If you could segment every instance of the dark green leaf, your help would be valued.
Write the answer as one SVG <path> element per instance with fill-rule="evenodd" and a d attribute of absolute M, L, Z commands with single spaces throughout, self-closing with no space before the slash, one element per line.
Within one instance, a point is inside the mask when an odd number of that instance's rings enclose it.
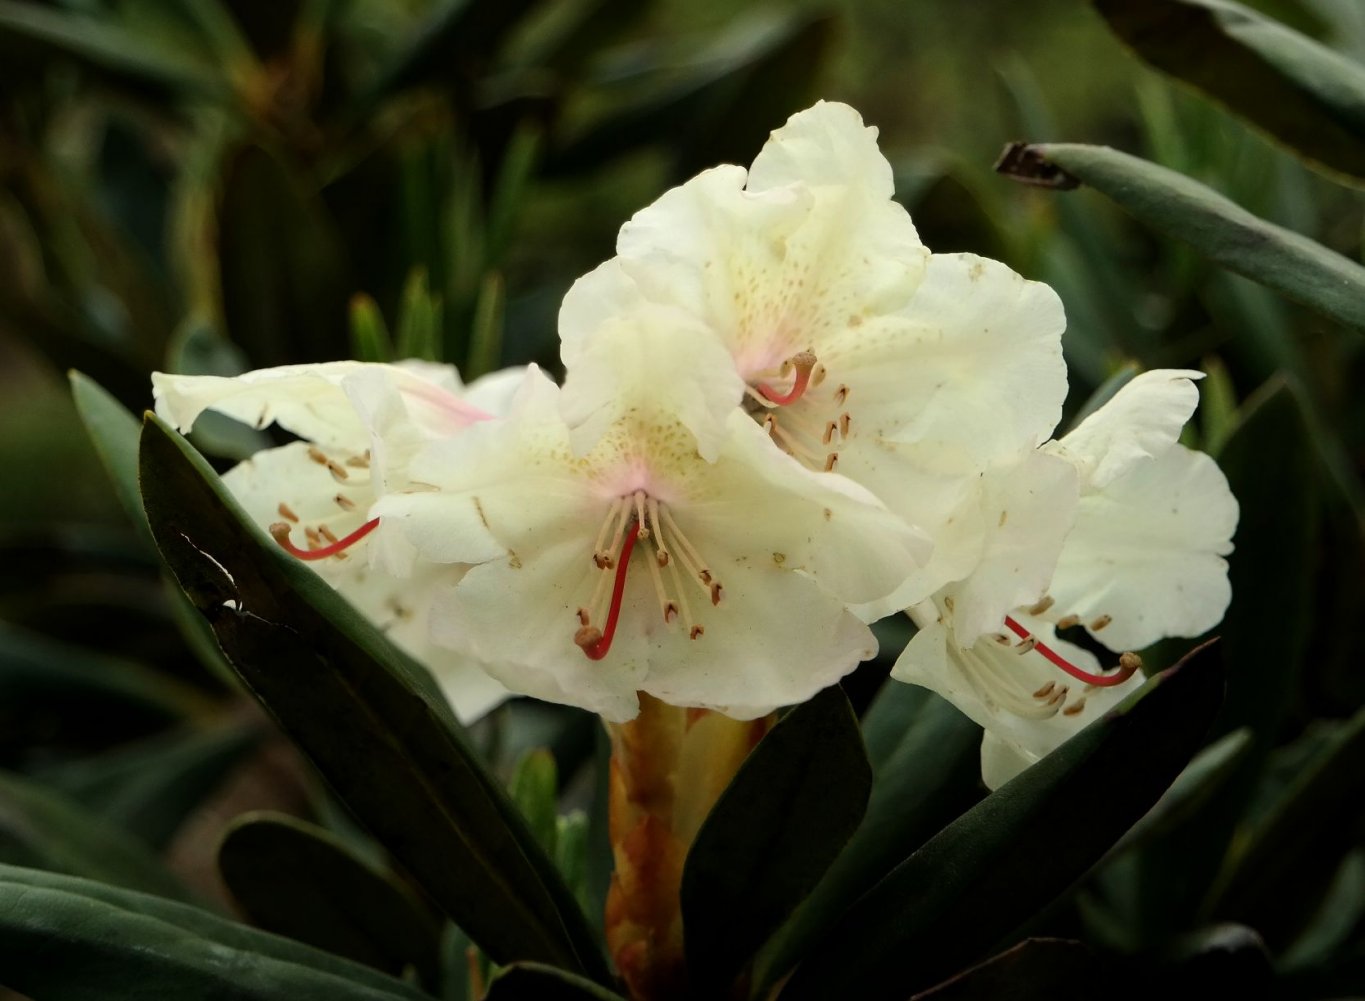
<path fill-rule="evenodd" d="M 229 93 L 228 84 L 215 66 L 176 46 L 162 43 L 157 38 L 125 28 L 111 19 L 55 10 L 45 5 L 0 0 L 0 36 L 54 47 L 105 71 L 130 80 L 162 86 L 176 94 L 187 93 L 223 98 Z"/>
<path fill-rule="evenodd" d="M 1114 996 L 1114 985 L 1098 981 L 1103 965 L 1089 948 L 1081 942 L 1051 938 L 1031 938 L 927 991 L 913 996 L 910 1001 L 1083 1001 L 1088 998 Z"/>
<path fill-rule="evenodd" d="M 1062 170 L 1110 198 L 1143 223 L 1164 234 L 1184 241 L 1218 264 L 1262 284 L 1343 325 L 1365 331 L 1365 268 L 1305 237 L 1262 220 L 1211 189 L 1174 171 L 1107 147 L 1066 144 L 1034 144 L 1025 149 L 1040 162 Z"/>
<path fill-rule="evenodd" d="M 1354 827 L 1364 812 L 1360 804 L 1365 801 L 1365 771 L 1360 765 L 1365 756 L 1365 710 L 1359 711 L 1347 725 L 1332 729 L 1318 751 L 1297 770 L 1293 780 L 1264 818 L 1235 842 L 1215 893 L 1214 914 L 1252 922 L 1269 937 L 1286 938 L 1299 924 L 1289 916 L 1308 920 L 1335 873 L 1337 862 L 1354 843 Z"/>
<path fill-rule="evenodd" d="M 259 744 L 263 735 L 261 725 L 235 725 L 208 730 L 177 731 L 156 736 L 132 746 L 42 769 L 36 775 L 46 786 L 62 791 L 93 812 L 159 849 L 168 843 L 187 817 L 220 787 L 225 779 Z"/>
<path fill-rule="evenodd" d="M 1194 86 L 1315 163 L 1365 182 L 1365 68 L 1336 52 L 1233 0 L 1092 0 L 1115 32 L 1149 63 Z"/>
<path fill-rule="evenodd" d="M 248 145 L 225 165 L 217 214 L 218 260 L 227 333 L 247 354 L 255 367 L 332 359 L 345 352 L 348 299 L 353 287 L 340 241 L 319 197 L 294 170 L 263 148 Z"/>
<path fill-rule="evenodd" d="M 980 728 L 940 696 L 917 686 L 888 681 L 864 718 L 863 729 L 874 771 L 871 796 L 862 823 L 816 887 L 757 957 L 755 982 L 768 986 L 796 964 L 839 919 L 844 910 L 923 843 L 976 802 L 980 795 L 979 762 Z"/>
<path fill-rule="evenodd" d="M 537 841 L 550 856 L 555 854 L 558 821 L 557 804 L 558 778 L 555 759 L 548 750 L 537 748 L 527 752 L 518 763 L 510 785 L 511 798 L 525 818 Z"/>
<path fill-rule="evenodd" d="M 186 889 L 170 874 L 148 848 L 128 834 L 65 797 L 16 776 L 0 774 L 0 861 L 95 879 L 118 886 L 180 899 L 187 899 Z"/>
<path fill-rule="evenodd" d="M 209 998 L 220 1001 L 418 1001 L 429 996 L 393 978 L 296 943 L 219 918 L 192 906 L 172 903 L 86 880 L 0 865 L 0 965 L 5 985 L 38 999 L 98 998 L 102 1001 Z"/>
<path fill-rule="evenodd" d="M 602 117 L 548 158 L 546 169 L 554 173 L 570 174 L 593 169 L 608 160 L 647 145 L 665 143 L 676 155 L 674 174 L 683 177 L 720 162 L 746 162 L 788 115 L 801 107 L 813 79 L 812 68 L 819 63 L 831 33 L 833 19 L 800 12 L 738 20 L 682 70 L 658 72 L 651 66 L 651 77 L 633 83 L 628 103 Z"/>
<path fill-rule="evenodd" d="M 140 532 L 150 541 L 137 484 L 137 446 L 140 423 L 111 394 L 80 372 L 72 371 L 69 375 L 74 401 L 82 422 L 113 486 L 115 494 Z"/>
<path fill-rule="evenodd" d="M 1220 703 L 1223 685 L 1217 650 L 1206 644 L 955 821 L 902 863 L 846 914 L 834 932 L 808 955 L 781 993 L 783 1001 L 833 997 L 902 998 L 952 975 L 1037 912 L 1093 865 L 1158 798 L 1196 751 Z"/>
<path fill-rule="evenodd" d="M 435 361 L 441 358 L 442 303 L 440 297 L 430 291 L 426 271 L 417 268 L 410 276 L 405 286 L 398 318 L 395 343 L 396 357 L 403 359 L 414 358 Z"/>
<path fill-rule="evenodd" d="M 412 965 L 428 984 L 435 982 L 439 927 L 412 895 L 352 853 L 345 844 L 322 828 L 282 814 L 254 813 L 237 818 L 226 832 L 218 854 L 219 870 L 230 892 L 255 925 L 396 976 Z"/>
<path fill-rule="evenodd" d="M 567 889 L 498 784 L 483 769 L 429 674 L 395 647 L 310 570 L 286 555 L 244 516 L 200 457 L 167 426 L 150 417 L 142 435 L 141 479 L 150 525 L 168 565 L 213 629 L 233 665 L 257 697 L 315 763 L 341 798 L 450 915 L 499 963 L 530 957 L 601 975 L 602 962 L 585 921 Z"/>
<path fill-rule="evenodd" d="M 688 969 L 696 990 L 722 993 L 762 942 L 812 889 L 856 829 L 866 809 L 872 778 L 856 718 L 841 689 L 835 685 L 790 712 L 758 743 L 704 821 L 685 862 L 680 891 Z"/>
<path fill-rule="evenodd" d="M 485 1001 L 624 1001 L 621 996 L 590 981 L 556 968 L 534 963 L 518 963 L 498 973 L 489 986 Z"/>
<path fill-rule="evenodd" d="M 10 713 L 34 714 L 47 707 L 59 707 L 72 714 L 126 714 L 128 724 L 163 724 L 208 711 L 209 702 L 203 695 L 180 682 L 154 672 L 143 665 L 96 651 L 91 648 L 71 645 L 0 623 L 0 722 Z"/>
<path fill-rule="evenodd" d="M 367 362 L 384 363 L 394 360 L 394 352 L 391 338 L 384 320 L 375 301 L 368 295 L 358 294 L 352 297 L 350 306 L 351 355 L 354 359 Z"/>
<path fill-rule="evenodd" d="M 505 302 L 505 287 L 501 274 L 490 271 L 484 278 L 479 290 L 464 370 L 465 378 L 471 381 L 498 368 L 501 360 Z"/>

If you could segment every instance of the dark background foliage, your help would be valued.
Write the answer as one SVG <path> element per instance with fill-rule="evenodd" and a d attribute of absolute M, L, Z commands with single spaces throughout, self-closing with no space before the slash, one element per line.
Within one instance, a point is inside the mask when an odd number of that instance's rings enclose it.
<path fill-rule="evenodd" d="M 127 0 L 0 3 L 0 605 L 0 861 L 201 901 L 328 950 L 462 996 L 463 944 L 421 882 L 395 871 L 291 745 L 244 695 L 109 479 L 73 405 L 65 371 L 78 368 L 114 397 L 86 397 L 87 419 L 107 428 L 147 407 L 152 369 L 221 374 L 298 361 L 425 356 L 457 363 L 468 378 L 508 362 L 555 363 L 555 311 L 571 280 L 609 255 L 618 225 L 670 185 L 715 162 L 749 162 L 770 130 L 818 97 L 850 101 L 879 129 L 903 200 L 932 250 L 980 252 L 1055 286 L 1067 305 L 1072 414 L 1133 365 L 1202 368 L 1202 406 L 1187 438 L 1218 457 L 1243 505 L 1221 653 L 1228 694 L 1205 751 L 1158 807 L 1055 903 L 1070 877 L 963 962 L 1036 935 L 1086 942 L 1027 946 L 982 975 L 1043 984 L 1060 965 L 1122 979 L 1109 960 L 1221 983 L 1316 998 L 1365 991 L 1365 837 L 1361 769 L 1365 696 L 1365 413 L 1361 333 L 1212 261 L 1099 182 L 1068 192 L 1015 184 L 992 169 L 1006 141 L 1106 143 L 1173 169 L 1353 261 L 1362 259 L 1361 118 L 1296 137 L 1275 109 L 1323 110 L 1246 53 L 1200 35 L 1196 73 L 1180 47 L 1199 24 L 1142 25 L 1141 3 L 1059 0 L 1031 3 L 873 0 L 793 4 L 598 0 L 458 2 L 310 0 L 164 4 Z M 875 776 L 868 818 L 829 877 L 863 889 L 979 798 L 974 731 L 929 697 L 880 687 L 907 629 L 886 626 L 883 655 L 844 685 L 862 721 Z M 596 921 L 606 873 L 598 780 L 603 750 L 594 720 L 561 708 L 514 703 L 473 729 L 474 750 L 502 777 Z M 1259 0 L 1252 6 L 1351 59 L 1365 58 L 1365 10 L 1351 0 Z M 269 440 L 228 423 L 206 422 L 193 440 L 221 469 Z M 799 946 L 810 913 L 847 904 L 827 880 L 757 966 Z M 1148 652 L 1150 666 L 1168 666 L 1189 648 L 1182 641 Z M 301 885 L 282 912 L 270 890 L 285 873 Z M 346 900 L 309 895 L 321 883 L 348 887 Z"/>

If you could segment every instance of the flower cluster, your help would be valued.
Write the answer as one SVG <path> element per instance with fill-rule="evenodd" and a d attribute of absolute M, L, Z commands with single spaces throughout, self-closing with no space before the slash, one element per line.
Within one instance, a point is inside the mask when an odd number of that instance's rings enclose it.
<path fill-rule="evenodd" d="M 462 716 L 473 718 L 509 691 L 584 707 L 619 722 L 638 712 L 638 694 L 749 719 L 810 697 L 877 651 L 868 622 L 905 610 L 919 627 L 893 677 L 934 688 L 987 728 L 982 765 L 994 785 L 1042 755 L 1142 678 L 1132 651 L 1165 636 L 1194 636 L 1217 623 L 1229 599 L 1225 562 L 1238 510 L 1216 465 L 1175 441 L 1197 402 L 1194 371 L 1152 371 L 1134 379 L 1072 431 L 1053 441 L 1068 383 L 1061 350 L 1064 310 L 1052 290 L 973 254 L 930 254 L 893 196 L 892 173 L 871 129 L 847 106 L 820 102 L 776 131 L 750 167 L 717 166 L 664 195 L 622 227 L 615 257 L 575 283 L 560 310 L 563 388 L 532 365 L 464 385 L 448 367 L 343 363 L 259 371 L 233 380 L 156 376 L 157 409 L 184 430 L 207 408 L 262 427 L 272 421 L 303 439 L 244 462 L 226 478 L 251 515 L 435 670 Z M 1110 667 L 1062 635 L 1080 628 L 1118 655 Z"/>

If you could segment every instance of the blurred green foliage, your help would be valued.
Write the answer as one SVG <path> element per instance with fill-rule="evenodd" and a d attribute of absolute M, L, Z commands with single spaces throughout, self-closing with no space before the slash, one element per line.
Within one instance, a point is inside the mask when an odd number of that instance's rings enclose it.
<path fill-rule="evenodd" d="M 1129 366 L 1199 367 L 1208 374 L 1191 442 L 1219 458 L 1243 506 L 1221 657 L 1229 691 L 1209 746 L 1161 801 L 1076 887 L 1052 883 L 1011 938 L 978 944 L 977 960 L 1028 935 L 1072 937 L 1184 976 L 1265 989 L 1273 967 L 1287 996 L 1327 997 L 1365 991 L 1365 821 L 1359 769 L 1365 684 L 1365 338 L 1315 310 L 1232 273 L 1104 188 L 1057 192 L 1012 184 L 992 167 L 1006 141 L 1106 143 L 1189 177 L 1258 216 L 1357 263 L 1365 252 L 1358 94 L 1346 86 L 1292 98 L 1339 128 L 1299 158 L 1283 111 L 1311 39 L 1358 71 L 1365 54 L 1365 12 L 1351 0 L 1261 0 L 1251 5 L 1289 29 L 1247 39 L 1216 29 L 1197 72 L 1185 68 L 1174 27 L 1143 28 L 1143 17 L 1187 17 L 1213 0 L 982 2 L 867 0 L 803 4 L 598 0 L 214 0 L 176 5 L 132 0 L 0 1 L 0 467 L 0 861 L 67 875 L 0 874 L 65 906 L 81 894 L 99 902 L 99 921 L 134 910 L 162 937 L 192 909 L 125 893 L 143 889 L 243 913 L 270 930 L 301 936 L 299 914 L 274 910 L 244 844 L 306 883 L 299 856 L 339 886 L 335 922 L 306 940 L 453 998 L 469 996 L 464 937 L 447 926 L 436 962 L 434 929 L 453 889 L 428 880 L 431 855 L 380 849 L 243 692 L 200 617 L 171 586 L 145 531 L 130 456 L 152 369 L 221 374 L 312 359 L 423 356 L 457 363 L 468 378 L 507 362 L 556 363 L 555 310 L 571 280 L 610 254 L 618 225 L 671 184 L 715 162 L 748 162 L 770 130 L 818 96 L 850 101 L 880 130 L 904 201 L 931 250 L 981 252 L 1056 287 L 1067 307 L 1072 414 Z M 973 736 L 931 696 L 880 684 L 908 630 L 885 624 L 882 656 L 846 682 L 873 764 L 870 804 L 851 845 L 760 958 L 822 931 L 859 894 L 925 844 L 949 822 L 980 833 Z M 525 813 L 526 880 L 562 908 L 574 896 L 597 922 L 604 882 L 602 764 L 592 719 L 565 708 L 511 704 L 469 732 L 470 755 L 490 764 Z M 204 915 L 192 934 L 260 959 L 258 967 L 322 990 L 352 967 Z M 261 445 L 261 434 L 207 422 L 194 440 L 223 465 Z M 1028 945 L 975 972 L 984 986 L 1003 969 L 1043 984 L 1054 946 Z M 529 968 L 495 982 L 493 998 L 542 988 L 560 975 Z M 420 931 L 401 944 L 359 919 L 379 905 Z M 1021 841 L 1046 856 L 1056 811 L 1040 810 Z M 180 989 L 208 989 L 219 973 L 190 964 Z M 234 818 L 259 809 L 284 812 L 233 825 L 218 874 L 218 843 Z M 1167 644 L 1146 655 L 1156 668 L 1172 664 L 1189 645 Z M 74 367 L 111 393 L 77 382 L 78 416 L 63 373 Z M 1090 970 L 1096 958 L 1065 947 L 1057 960 Z M 1169 770 L 1168 750 L 1123 745 Z M 431 722 L 433 747 L 466 738 Z M 301 739 L 333 785 L 327 753 Z M 1077 873 L 1106 851 L 1087 842 Z M 410 996 L 384 978 L 373 996 Z M 287 731 L 296 721 L 262 695 Z M 484 820 L 500 833 L 501 805 Z"/>

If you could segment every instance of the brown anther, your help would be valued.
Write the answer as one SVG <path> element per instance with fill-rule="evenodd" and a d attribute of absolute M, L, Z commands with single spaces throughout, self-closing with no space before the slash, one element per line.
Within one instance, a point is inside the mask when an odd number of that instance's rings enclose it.
<path fill-rule="evenodd" d="M 343 465 L 329 459 L 325 466 L 336 481 L 343 482 L 349 478 L 349 474 Z"/>
<path fill-rule="evenodd" d="M 1082 712 L 1085 707 L 1086 701 L 1084 697 L 1082 697 L 1061 710 L 1064 716 L 1074 716 Z"/>
<path fill-rule="evenodd" d="M 819 386 L 825 378 L 827 373 L 825 367 L 822 363 L 817 363 L 811 372 L 810 384 L 813 388 Z"/>
<path fill-rule="evenodd" d="M 1051 697 L 1047 701 L 1047 705 L 1056 705 L 1065 701 L 1069 693 L 1069 688 L 1066 686 L 1061 686 L 1055 690 Z"/>
<path fill-rule="evenodd" d="M 1048 595 L 1026 610 L 1028 615 L 1037 616 L 1041 615 L 1052 607 L 1056 600 L 1052 596 Z"/>
<path fill-rule="evenodd" d="M 664 620 L 666 624 L 672 623 L 677 617 L 679 613 L 679 609 L 677 603 L 670 600 L 664 607 L 663 612 Z"/>
<path fill-rule="evenodd" d="M 943 603 L 946 609 L 951 613 L 954 609 L 955 603 L 953 597 L 949 596 L 944 596 Z"/>
<path fill-rule="evenodd" d="M 840 385 L 836 390 L 834 396 L 834 402 L 836 406 L 842 406 L 845 402 L 848 396 L 849 391 L 847 385 Z"/>
<path fill-rule="evenodd" d="M 316 446 L 310 446 L 307 450 L 307 454 L 310 459 L 317 464 L 327 466 L 331 460 Z"/>
<path fill-rule="evenodd" d="M 1055 625 L 1056 630 L 1065 630 L 1074 627 L 1080 623 L 1080 616 L 1072 614 L 1059 619 Z"/>
<path fill-rule="evenodd" d="M 334 498 L 335 503 L 345 511 L 353 511 L 356 507 L 355 502 L 342 494 L 338 494 Z"/>
<path fill-rule="evenodd" d="M 656 551 L 656 561 L 658 566 L 662 568 L 667 567 L 670 561 L 670 556 L 668 551 L 664 549 L 660 549 Z"/>
<path fill-rule="evenodd" d="M 834 421 L 829 421 L 826 425 L 821 439 L 822 443 L 826 445 L 830 444 L 837 429 L 837 423 Z"/>
<path fill-rule="evenodd" d="M 839 454 L 836 452 L 832 452 L 827 455 L 824 467 L 824 471 L 829 472 L 835 471 L 838 462 Z"/>
<path fill-rule="evenodd" d="M 720 603 L 723 593 L 723 588 L 720 582 L 715 582 L 711 584 L 710 596 L 713 606 Z"/>
<path fill-rule="evenodd" d="M 1026 639 L 1018 643 L 1014 649 L 1014 653 L 1022 655 L 1031 652 L 1037 645 L 1037 640 L 1035 636 L 1031 636 Z"/>
<path fill-rule="evenodd" d="M 583 625 L 574 634 L 574 643 L 587 653 L 602 640 L 602 631 L 593 625 Z"/>
<path fill-rule="evenodd" d="M 771 414 L 767 414 L 764 418 L 762 424 L 765 433 L 771 436 L 776 428 L 776 418 Z"/>
<path fill-rule="evenodd" d="M 294 511 L 284 502 L 280 502 L 277 508 L 277 512 L 284 518 L 289 521 L 294 523 L 298 523 L 300 519 Z"/>
<path fill-rule="evenodd" d="M 695 625 L 690 628 L 689 635 L 690 639 L 694 640 L 700 637 L 704 634 L 704 628 L 700 625 Z"/>
<path fill-rule="evenodd" d="M 614 567 L 614 560 L 610 554 L 602 553 L 594 553 L 592 558 L 598 569 L 608 569 Z"/>
<path fill-rule="evenodd" d="M 590 615 L 588 609 L 584 607 L 579 607 L 576 613 L 581 626 L 587 627 L 590 623 Z"/>
<path fill-rule="evenodd" d="M 304 531 L 307 542 L 314 548 L 320 547 L 322 543 L 322 537 L 316 529 L 305 526 Z"/>
<path fill-rule="evenodd" d="M 841 437 L 848 439 L 851 423 L 851 416 L 847 413 L 842 413 L 839 419 L 839 432 Z"/>
<path fill-rule="evenodd" d="M 360 456 L 351 456 L 344 461 L 346 466 L 357 469 L 365 469 L 369 468 L 369 463 L 368 459 Z"/>
<path fill-rule="evenodd" d="M 1013 640 L 1007 635 L 1003 633 L 993 633 L 990 637 L 993 641 L 999 645 L 1008 647 L 1013 645 Z"/>
<path fill-rule="evenodd" d="M 318 528 L 318 534 L 330 544 L 334 544 L 339 541 L 336 535 L 328 528 L 324 525 L 320 525 Z"/>
<path fill-rule="evenodd" d="M 1056 686 L 1055 681 L 1049 681 L 1033 693 L 1033 698 L 1044 699 L 1051 695 Z"/>
<path fill-rule="evenodd" d="M 1099 631 L 1103 629 L 1113 621 L 1112 616 L 1108 614 L 1102 614 L 1093 620 L 1089 625 L 1090 631 Z"/>
<path fill-rule="evenodd" d="M 713 579 L 712 575 L 708 569 L 703 568 L 699 570 L 698 576 L 703 583 L 711 584 Z"/>

